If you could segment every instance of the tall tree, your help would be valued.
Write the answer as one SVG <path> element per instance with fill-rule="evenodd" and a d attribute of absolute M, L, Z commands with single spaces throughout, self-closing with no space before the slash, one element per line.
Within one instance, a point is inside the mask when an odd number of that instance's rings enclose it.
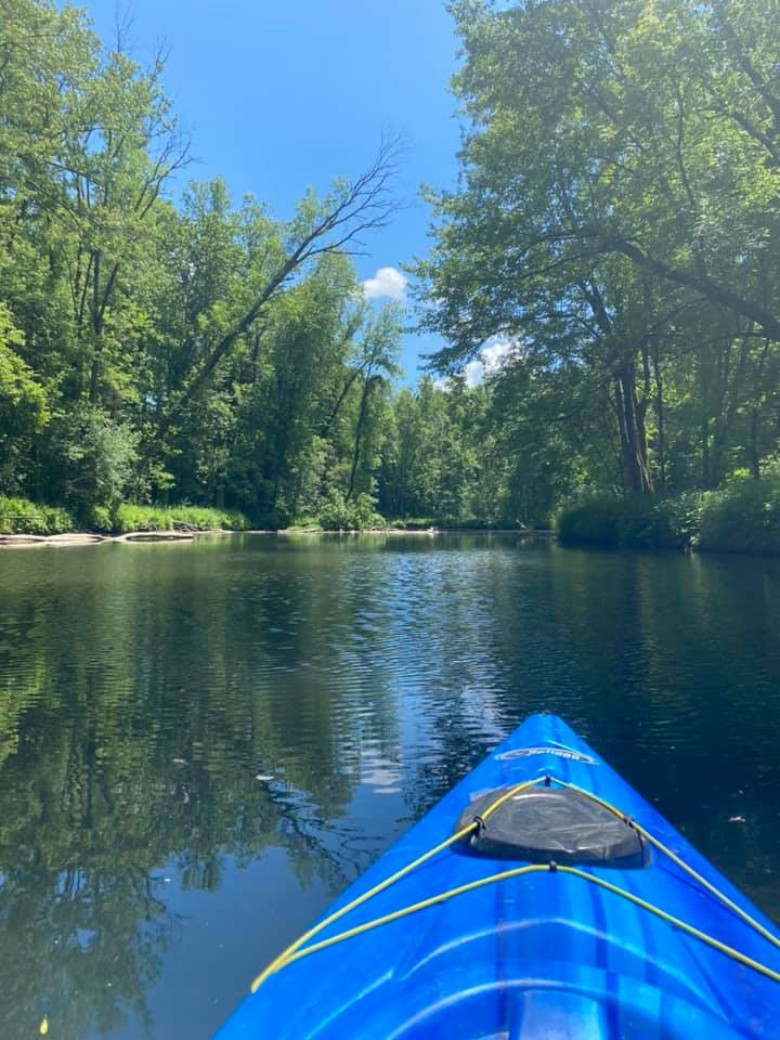
<path fill-rule="evenodd" d="M 466 57 L 454 86 L 471 124 L 461 155 L 465 175 L 459 192 L 434 196 L 437 244 L 430 262 L 418 265 L 424 292 L 436 300 L 423 322 L 450 339 L 435 361 L 443 370 L 464 364 L 495 334 L 520 336 L 538 360 L 547 359 L 551 371 L 572 362 L 583 366 L 609 388 L 626 490 L 647 491 L 666 480 L 669 373 L 691 367 L 700 379 L 699 439 L 702 484 L 722 479 L 752 372 L 769 376 L 780 336 L 779 253 L 777 133 L 780 108 L 776 59 L 780 31 L 771 0 L 699 3 L 692 0 L 549 0 L 508 5 L 479 0 L 451 4 Z"/>

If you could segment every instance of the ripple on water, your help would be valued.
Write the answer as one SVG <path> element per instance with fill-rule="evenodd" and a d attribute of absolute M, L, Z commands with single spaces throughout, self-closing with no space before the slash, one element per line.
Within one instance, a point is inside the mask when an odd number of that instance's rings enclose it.
<path fill-rule="evenodd" d="M 183 547 L 101 547 L 54 555 L 0 555 L 0 812 L 4 827 L 0 876 L 16 880 L 0 889 L 19 931 L 8 934 L 10 977 L 0 997 L 0 1021 L 38 1025 L 36 979 L 63 979 L 52 923 L 70 920 L 61 901 L 74 892 L 72 949 L 79 949 L 59 1003 L 73 1035 L 88 1037 L 98 1005 L 105 1021 L 149 997 L 153 1024 L 172 1008 L 193 1007 L 194 1029 L 208 1034 L 254 970 L 302 925 L 289 908 L 307 901 L 309 917 L 532 711 L 556 710 L 769 910 L 780 905 L 780 827 L 776 794 L 780 780 L 773 720 L 780 711 L 780 568 L 767 562 L 567 552 L 553 546 L 453 537 L 438 539 L 311 542 L 296 549 L 272 539 L 239 539 Z M 101 1004 L 121 960 L 127 992 L 107 1009 Z M 208 947 L 206 923 L 220 921 L 224 951 Z M 146 878 L 170 877 L 149 905 Z M 141 1018 L 110 1036 L 141 1036 Z M 106 959 L 100 943 L 84 943 L 84 927 L 105 937 Z M 131 956 L 145 944 L 149 955 L 137 972 Z M 201 996 L 212 989 L 223 1003 L 217 1011 Z M 219 984 L 213 965 L 230 963 Z M 89 903 L 87 925 L 75 910 Z"/>

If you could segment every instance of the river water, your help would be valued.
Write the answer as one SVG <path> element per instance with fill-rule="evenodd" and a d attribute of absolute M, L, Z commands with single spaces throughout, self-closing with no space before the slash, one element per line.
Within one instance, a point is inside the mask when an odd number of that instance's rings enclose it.
<path fill-rule="evenodd" d="M 540 709 L 558 712 L 770 915 L 780 921 L 780 562 L 747 558 L 578 552 L 541 541 L 466 536 L 291 539 L 244 535 L 186 543 L 5 551 L 0 559 L 0 1034 L 10 1040 L 35 1037 L 45 1015 L 52 1040 L 207 1038 L 244 994 L 251 978 L 349 882 L 527 715 Z"/>

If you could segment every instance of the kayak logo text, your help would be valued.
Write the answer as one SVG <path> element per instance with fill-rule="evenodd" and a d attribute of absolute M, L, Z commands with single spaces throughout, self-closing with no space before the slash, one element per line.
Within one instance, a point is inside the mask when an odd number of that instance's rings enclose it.
<path fill-rule="evenodd" d="M 552 747 L 528 747 L 506 751 L 495 756 L 497 760 L 505 760 L 538 755 L 551 755 L 592 765 L 599 763 L 592 757 L 571 749 Z"/>

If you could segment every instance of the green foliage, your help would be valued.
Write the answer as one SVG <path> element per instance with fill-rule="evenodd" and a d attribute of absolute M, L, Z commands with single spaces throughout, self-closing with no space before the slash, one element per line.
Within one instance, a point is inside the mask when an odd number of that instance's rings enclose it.
<path fill-rule="evenodd" d="M 774 467 L 759 481 L 743 476 L 733 480 L 721 489 L 703 496 L 698 544 L 700 549 L 768 554 L 780 554 L 780 468 Z"/>
<path fill-rule="evenodd" d="M 325 530 L 357 530 L 384 525 L 384 520 L 376 511 L 375 502 L 370 496 L 362 494 L 348 502 L 342 493 L 337 491 L 332 493 L 330 500 L 323 504 L 318 516 L 319 525 Z"/>
<path fill-rule="evenodd" d="M 103 47 L 82 11 L 43 0 L 0 0 L 0 493 L 62 501 L 97 527 L 114 529 L 120 502 L 160 500 L 232 508 L 283 522 L 318 510 L 337 490 L 349 501 L 374 492 L 386 408 L 402 323 L 393 308 L 376 310 L 364 302 L 348 249 L 352 237 L 383 223 L 393 204 L 390 188 L 399 144 L 384 140 L 375 161 L 354 181 L 342 178 L 323 199 L 309 191 L 289 223 L 274 219 L 264 205 L 249 196 L 237 208 L 220 178 L 189 186 L 179 207 L 165 201 L 165 185 L 188 161 L 188 146 L 163 88 L 164 63 L 138 64 L 122 45 Z"/>
<path fill-rule="evenodd" d="M 104 413 L 94 409 L 85 408 L 63 418 L 56 431 L 62 439 L 62 445 L 65 498 L 77 504 L 82 503 L 113 506 L 120 501 L 130 486 L 134 477 L 139 437 L 129 423 L 116 422 Z"/>
<path fill-rule="evenodd" d="M 685 511 L 668 500 L 658 500 L 643 496 L 620 498 L 613 496 L 599 496 L 584 500 L 568 508 L 564 507 L 557 518 L 557 530 L 563 544 L 589 544 L 607 547 L 680 548 L 689 543 L 683 528 L 682 516 Z"/>
<path fill-rule="evenodd" d="M 88 508 L 85 512 L 84 521 L 87 528 L 91 531 L 109 534 L 115 532 L 117 523 L 116 516 L 113 510 L 106 506 L 95 505 Z"/>
<path fill-rule="evenodd" d="M 363 528 L 379 521 L 431 516 L 435 525 L 540 526 L 584 487 L 597 490 L 600 504 L 562 522 L 613 544 L 771 544 L 758 492 L 727 488 L 722 501 L 703 497 L 740 469 L 757 479 L 777 452 L 780 399 L 780 153 L 776 135 L 778 24 L 771 0 L 700 4 L 687 0 L 552 0 L 540 4 L 462 0 L 450 4 L 465 56 L 453 88 L 471 123 L 461 154 L 463 173 L 457 192 L 432 195 L 435 245 L 430 259 L 417 265 L 424 326 L 446 340 L 433 361 L 447 382 L 424 378 L 416 388 L 392 389 L 404 316 L 395 306 L 377 310 L 365 299 L 347 250 L 353 235 L 384 223 L 396 153 L 387 141 L 365 175 L 337 181 L 323 198 L 309 191 L 286 223 L 251 196 L 235 206 L 222 179 L 190 185 L 177 205 L 165 200 L 167 183 L 187 161 L 188 148 L 163 87 L 163 63 L 145 67 L 99 41 L 80 10 L 42 0 L 0 0 L 0 494 L 64 503 L 95 529 L 166 528 L 174 519 L 146 502 L 234 509 L 267 527 L 313 519 L 330 528 Z M 485 349 L 485 382 L 473 387 L 469 365 Z M 737 534 L 741 498 L 754 534 Z"/>
<path fill-rule="evenodd" d="M 176 529 L 245 531 L 251 528 L 249 520 L 238 511 L 189 506 L 157 507 L 123 503 L 112 509 L 106 506 L 93 506 L 85 513 L 82 524 L 77 523 L 73 514 L 64 508 L 41 505 L 22 498 L 0 497 L 0 533 L 48 535 L 72 532 L 84 527 L 92 531 L 109 534 L 121 534 L 136 531 L 168 531 Z"/>
<path fill-rule="evenodd" d="M 135 531 L 170 531 L 182 526 L 198 530 L 227 530 L 240 531 L 249 529 L 250 524 L 246 517 L 236 511 L 201 507 L 181 506 L 163 508 L 124 503 L 117 507 L 116 511 L 108 518 L 111 525 L 109 529 L 116 533 L 127 533 Z M 94 516 L 96 521 L 104 520 L 106 515 L 99 512 Z"/>
<path fill-rule="evenodd" d="M 758 482 L 745 475 L 733 480 L 717 491 L 685 494 L 671 499 L 660 500 L 644 497 L 624 499 L 612 496 L 593 497 L 562 509 L 557 519 L 558 535 L 564 544 L 584 544 L 608 547 L 675 548 L 692 548 L 701 550 L 766 554 L 780 554 L 780 471 L 772 470 Z"/>
<path fill-rule="evenodd" d="M 26 456 L 35 440 L 50 418 L 46 395 L 30 367 L 21 356 L 25 341 L 22 332 L 14 326 L 8 306 L 0 300 L 0 492 L 11 492 L 24 483 L 22 472 Z"/>
<path fill-rule="evenodd" d="M 564 507 L 556 518 L 556 526 L 560 540 L 565 544 L 591 544 L 614 548 L 620 544 L 620 528 L 623 506 L 622 500 L 616 497 L 598 497 L 576 504 L 568 509 Z"/>
<path fill-rule="evenodd" d="M 703 509 L 708 499 L 712 496 L 712 492 L 687 492 L 673 498 L 665 499 L 657 503 L 655 508 L 662 511 L 667 520 L 672 536 L 669 543 L 664 543 L 666 547 L 696 548 L 700 545 Z"/>
<path fill-rule="evenodd" d="M 688 0 L 552 0 L 536 3 L 459 0 L 451 5 L 464 59 L 452 87 L 470 125 L 460 155 L 462 169 L 457 192 L 430 193 L 434 216 L 432 255 L 416 266 L 424 327 L 447 341 L 433 360 L 441 373 L 459 373 L 487 345 L 514 344 L 514 358 L 493 377 L 493 416 L 481 455 L 488 495 L 501 501 L 500 511 L 522 517 L 552 509 L 586 484 L 607 493 L 673 496 L 716 488 L 738 467 L 756 476 L 777 450 L 780 397 L 780 232 L 776 204 L 780 183 L 780 153 L 776 131 L 779 102 L 776 69 L 780 27 L 772 0 L 701 4 Z M 605 538 L 621 538 L 604 505 Z M 636 535 L 651 543 L 667 539 L 661 529 Z"/>
<path fill-rule="evenodd" d="M 60 507 L 54 507 L 38 504 L 22 498 L 6 497 L 0 496 L 0 534 L 21 534 L 50 535 L 68 532 L 75 529 L 74 519 L 68 511 Z"/>
<path fill-rule="evenodd" d="M 332 493 L 330 500 L 324 504 L 318 516 L 319 525 L 325 530 L 360 530 L 385 526 L 385 520 L 377 513 L 375 500 L 367 494 L 361 494 L 348 501 L 342 493 L 337 491 Z"/>

